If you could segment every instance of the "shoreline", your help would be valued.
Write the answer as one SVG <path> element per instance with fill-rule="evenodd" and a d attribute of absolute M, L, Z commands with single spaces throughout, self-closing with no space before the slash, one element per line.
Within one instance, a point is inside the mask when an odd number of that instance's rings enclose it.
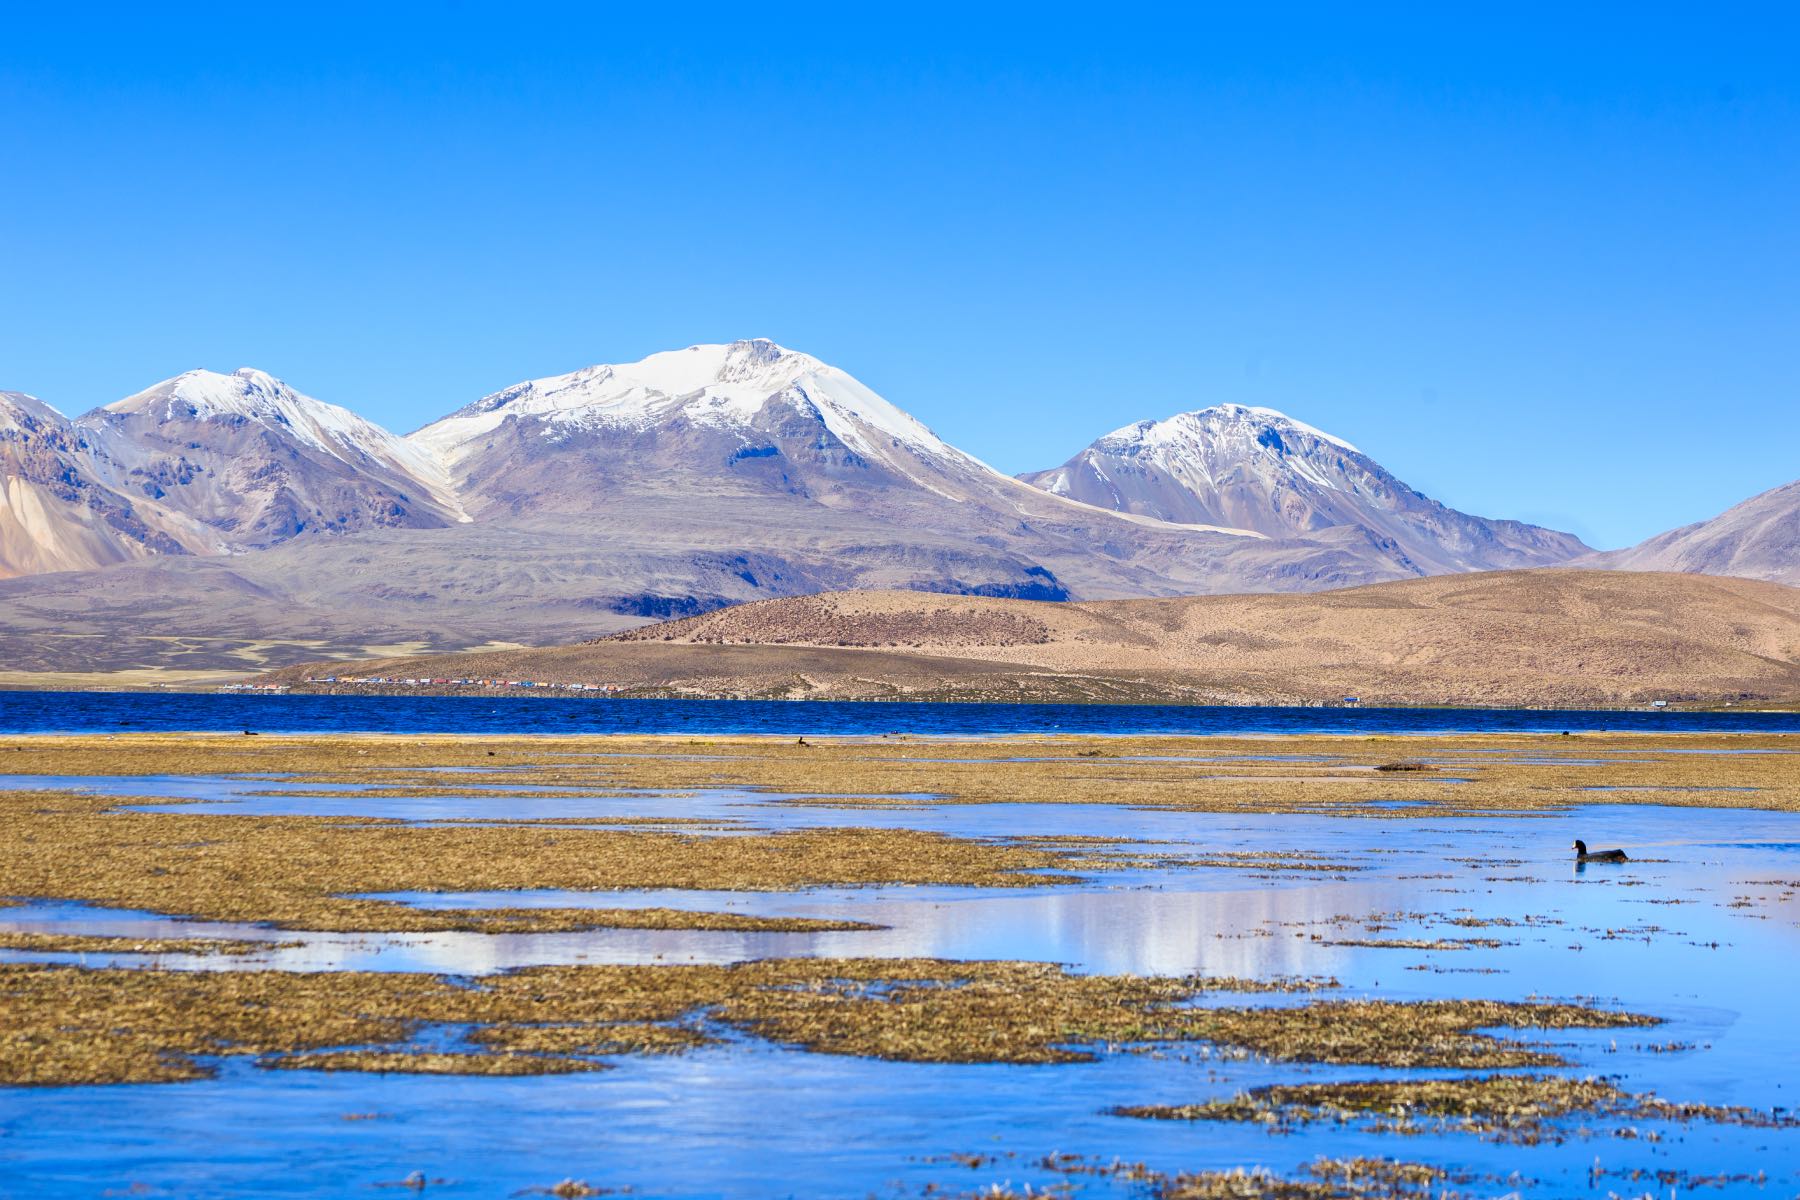
<path fill-rule="evenodd" d="M 1399 818 L 1617 803 L 1800 811 L 1800 781 L 1791 756 L 1800 750 L 1800 731 L 1483 731 L 1135 733 L 1016 731 L 1006 734 L 890 735 L 865 730 L 835 733 L 539 732 L 240 733 L 145 731 L 14 734 L 0 740 L 0 771 L 15 779 L 265 776 L 287 788 L 309 782 L 412 789 L 422 795 L 455 794 L 502 785 L 502 790 L 576 787 L 667 794 L 737 788 L 807 806 L 832 797 L 839 808 L 1038 802 L 1256 812 L 1308 811 Z"/>
<path fill-rule="evenodd" d="M 951 692 L 945 695 L 820 695 L 786 696 L 699 692 L 683 689 L 577 690 L 553 683 L 500 687 L 421 685 L 375 686 L 260 684 L 238 677 L 239 681 L 205 686 L 187 686 L 171 683 L 97 683 L 87 686 L 49 686 L 0 679 L 0 695 L 81 695 L 394 698 L 399 697 L 476 700 L 605 702 L 622 701 L 820 705 L 992 706 L 1033 707 L 1314 710 L 1319 711 L 1405 712 L 1686 713 L 1777 714 L 1800 712 L 1800 701 L 1756 700 L 1735 701 L 1670 699 L 1662 703 L 1597 703 L 1572 700 L 1541 703 L 1379 700 L 1358 703 L 1273 696 L 1242 698 L 1183 699 L 1175 695 L 1158 698 L 985 698 Z"/>

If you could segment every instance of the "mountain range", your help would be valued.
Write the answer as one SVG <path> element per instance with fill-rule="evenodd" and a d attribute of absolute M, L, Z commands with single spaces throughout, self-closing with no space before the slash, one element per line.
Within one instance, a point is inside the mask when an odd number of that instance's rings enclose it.
<path fill-rule="evenodd" d="M 1570 534 L 1459 513 L 1414 491 L 1348 443 L 1267 409 L 1225 405 L 1129 426 L 1101 439 L 1059 468 L 1013 479 L 954 447 L 842 370 L 764 340 L 698 346 L 515 384 L 402 438 L 256 370 L 189 372 L 73 419 L 21 393 L 0 393 L 0 658 L 22 670 L 109 670 L 132 665 L 220 670 L 363 652 L 376 645 L 437 649 L 566 640 L 755 599 L 851 588 L 893 588 L 1044 600 L 1087 600 L 1203 593 L 1313 591 L 1445 573 L 1586 562 L 1592 552 Z"/>

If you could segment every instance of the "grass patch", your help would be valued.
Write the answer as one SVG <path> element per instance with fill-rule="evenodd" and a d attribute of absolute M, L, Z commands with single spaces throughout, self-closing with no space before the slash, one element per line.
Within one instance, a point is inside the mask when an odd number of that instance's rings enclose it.
<path fill-rule="evenodd" d="M 108 799 L 83 794 L 0 792 L 0 817 L 9 835 L 0 841 L 0 894 L 57 898 L 215 920 L 268 923 L 280 928 L 352 932 L 415 931 L 533 932 L 616 927 L 783 931 L 859 928 L 853 923 L 648 910 L 525 909 L 431 910 L 356 896 L 362 893 L 433 891 L 676 889 L 781 890 L 894 883 L 1026 888 L 1073 881 L 1068 868 L 1103 869 L 1089 854 L 905 830 L 825 828 L 714 838 L 660 830 L 474 826 L 427 827 L 358 819 L 118 811 Z"/>
<path fill-rule="evenodd" d="M 692 1026 L 640 1023 L 595 1024 L 583 1023 L 525 1024 L 505 1023 L 481 1027 L 471 1035 L 470 1041 L 487 1049 L 534 1054 L 589 1055 L 644 1054 L 678 1054 L 719 1041 Z"/>
<path fill-rule="evenodd" d="M 1282 1008 L 1228 1008 L 1197 1010 L 1194 1015 L 1196 1036 L 1286 1061 L 1413 1068 L 1472 1069 L 1566 1065 L 1563 1059 L 1546 1048 L 1498 1038 L 1480 1031 L 1493 1028 L 1548 1029 L 1641 1027 L 1659 1024 L 1658 1018 L 1573 1004 L 1479 1000 L 1443 1000 L 1412 1002 L 1360 1000 L 1318 1002 Z"/>
<path fill-rule="evenodd" d="M 329 1069 L 384 1069 L 380 1055 L 409 1055 L 402 1046 L 427 1025 L 474 1026 L 469 1052 L 444 1059 L 437 1068 L 524 1053 L 583 1061 L 590 1054 L 669 1052 L 705 1044 L 704 1020 L 819 1052 L 918 1061 L 1055 1063 L 1092 1057 L 1091 1045 L 1125 1041 L 1176 1041 L 1200 1036 L 1199 1011 L 1182 1006 L 1196 995 L 1215 990 L 1262 992 L 1317 986 L 1298 982 L 1079 976 L 1039 963 L 861 959 L 789 959 L 731 965 L 539 967 L 480 978 L 473 987 L 440 977 L 376 972 L 313 973 L 272 971 L 191 972 L 85 968 L 36 964 L 0 965 L 0 1085 L 170 1081 L 204 1077 L 211 1055 L 311 1056 L 267 1059 L 267 1064 Z"/>
<path fill-rule="evenodd" d="M 175 1080 L 206 1075 L 205 1057 L 223 1054 L 292 1054 L 350 1049 L 396 1052 L 426 1024 L 473 1026 L 472 1053 L 520 1053 L 572 1056 L 675 1051 L 704 1044 L 706 1022 L 815 1052 L 918 1062 L 1065 1063 L 1092 1059 L 1101 1047 L 1132 1043 L 1221 1042 L 1286 1060 L 1419 1067 L 1560 1066 L 1549 1051 L 1474 1031 L 1492 1027 L 1602 1028 L 1653 1024 L 1654 1018 L 1571 1005 L 1486 1001 L 1312 1002 L 1286 1008 L 1200 1008 L 1188 1002 L 1209 991 L 1264 992 L 1307 990 L 1323 985 L 1309 981 L 1078 975 L 1041 963 L 863 959 L 777 959 L 730 965 L 540 967 L 483 977 L 472 987 L 438 977 L 372 972 L 314 973 L 271 971 L 195 972 L 82 968 L 31 964 L 0 965 L 0 1083 L 29 1084 Z"/>
<path fill-rule="evenodd" d="M 1093 738 L 1049 736 L 960 741 L 810 738 L 807 747 L 772 738 L 372 736 L 230 736 L 210 734 L 43 735 L 0 738 L 0 770 L 17 773 L 83 775 L 290 773 L 296 782 L 344 783 L 421 794 L 539 785 L 686 791 L 737 786 L 802 797 L 844 796 L 879 805 L 1008 802 L 1109 804 L 1227 812 L 1318 812 L 1396 820 L 1476 812 L 1526 813 L 1594 802 L 1591 786 L 1698 789 L 1615 793 L 1614 802 L 1800 810 L 1800 781 L 1793 769 L 1792 734 L 1583 733 L 1576 735 L 1299 736 L 1290 738 L 1166 737 Z M 1430 772 L 1378 772 L 1369 768 L 1425 760 L 1439 767 Z M 1270 753 L 1319 761 L 1268 761 Z M 463 767 L 452 779 L 436 768 Z"/>
<path fill-rule="evenodd" d="M 1794 1118 L 1744 1108 L 1668 1102 L 1653 1096 L 1626 1093 L 1604 1080 L 1535 1074 L 1501 1074 L 1476 1077 L 1262 1086 L 1229 1098 L 1182 1106 L 1130 1106 L 1114 1110 L 1118 1115 L 1153 1119 L 1258 1122 L 1279 1130 L 1312 1123 L 1366 1120 L 1378 1130 L 1412 1134 L 1451 1131 L 1474 1133 L 1498 1140 L 1532 1143 L 1562 1139 L 1552 1123 L 1574 1116 L 1598 1119 L 1696 1121 L 1774 1128 L 1796 1125 Z"/>
<path fill-rule="evenodd" d="M 584 1059 L 549 1057 L 524 1054 L 417 1052 L 373 1050 L 346 1050 L 324 1053 L 309 1053 L 270 1057 L 258 1063 L 266 1068 L 390 1074 L 525 1076 L 580 1073 L 608 1069 L 609 1064 Z"/>
<path fill-rule="evenodd" d="M 282 941 L 199 938 L 137 938 L 126 936 L 61 934 L 30 932 L 0 932 L 0 949 L 39 952 L 175 955 L 252 955 L 302 945 L 295 941 Z"/>

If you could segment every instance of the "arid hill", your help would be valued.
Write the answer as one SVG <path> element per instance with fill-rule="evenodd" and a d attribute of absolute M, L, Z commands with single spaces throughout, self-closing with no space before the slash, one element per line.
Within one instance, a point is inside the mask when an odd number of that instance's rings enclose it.
<path fill-rule="evenodd" d="M 1300 702 L 1358 696 L 1367 704 L 1619 704 L 1666 700 L 1786 702 L 1800 699 L 1800 590 L 1772 583 L 1689 575 L 1551 570 L 1446 576 L 1307 595 L 1229 595 L 1069 604 L 904 592 L 848 592 L 764 601 L 647 627 L 577 646 L 291 668 L 264 678 L 326 689 L 370 685 L 307 685 L 299 681 L 324 673 L 594 684 L 631 694 L 879 699 L 1058 699 L 1205 702 Z"/>
<path fill-rule="evenodd" d="M 1800 586 L 1800 481 L 1795 481 L 1759 494 L 1710 519 L 1672 530 L 1632 547 L 1581 558 L 1579 565 L 1614 569 L 1697 572 L 1748 577 Z"/>

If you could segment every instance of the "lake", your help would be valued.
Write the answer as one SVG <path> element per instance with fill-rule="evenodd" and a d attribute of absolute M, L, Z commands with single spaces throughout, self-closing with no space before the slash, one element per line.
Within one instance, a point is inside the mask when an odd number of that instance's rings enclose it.
<path fill-rule="evenodd" d="M 290 694 L 0 691 L 0 733 L 163 731 L 252 731 L 262 733 L 485 733 L 871 735 L 900 731 L 917 736 L 998 736 L 1010 734 L 1246 734 L 1621 731 L 1800 732 L 1800 712 L 1467 709 L 864 702 L 487 697 L 299 695 Z"/>

